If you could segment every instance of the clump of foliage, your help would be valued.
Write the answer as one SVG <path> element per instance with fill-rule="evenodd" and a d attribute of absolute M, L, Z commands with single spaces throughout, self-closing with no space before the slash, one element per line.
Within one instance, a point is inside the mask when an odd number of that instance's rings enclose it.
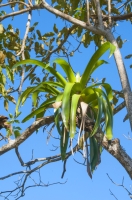
<path fill-rule="evenodd" d="M 79 133 L 78 138 L 78 143 L 81 149 L 85 149 L 85 141 L 90 137 L 90 157 L 91 171 L 93 171 L 98 163 L 98 158 L 100 153 L 100 149 L 98 147 L 98 142 L 95 136 L 100 126 L 102 117 L 104 117 L 105 121 L 105 126 L 106 136 L 108 140 L 112 140 L 112 136 L 113 116 L 112 111 L 111 102 L 113 98 L 111 86 L 106 83 L 94 83 L 89 86 L 88 82 L 92 73 L 100 66 L 104 63 L 106 63 L 106 61 L 98 59 L 110 48 L 110 57 L 116 48 L 108 42 L 106 42 L 96 51 L 88 63 L 81 77 L 79 73 L 75 75 L 71 66 L 64 60 L 59 58 L 54 60 L 54 64 L 55 63 L 61 66 L 65 73 L 67 78 L 65 79 L 61 74 L 48 64 L 35 60 L 30 59 L 21 61 L 15 64 L 14 68 L 22 64 L 26 64 L 28 63 L 40 66 L 52 74 L 56 79 L 56 81 L 48 81 L 42 82 L 33 87 L 28 87 L 22 94 L 19 98 L 17 103 L 16 110 L 16 116 L 19 115 L 19 111 L 18 111 L 20 104 L 24 104 L 29 95 L 32 95 L 32 99 L 34 107 L 37 105 L 37 98 L 39 94 L 43 92 L 50 94 L 49 98 L 44 101 L 40 106 L 23 119 L 23 123 L 34 116 L 37 118 L 43 117 L 46 110 L 52 106 L 54 108 L 55 122 L 58 132 L 60 135 L 60 142 L 61 156 L 64 161 L 66 157 L 66 152 L 68 144 L 69 137 L 72 145 L 72 141 L 75 136 L 76 130 L 77 128 L 76 119 L 80 113 L 81 117 L 81 120 Z M 85 128 L 85 124 L 86 116 L 89 121 L 93 122 L 93 126 L 91 130 L 86 134 Z"/>

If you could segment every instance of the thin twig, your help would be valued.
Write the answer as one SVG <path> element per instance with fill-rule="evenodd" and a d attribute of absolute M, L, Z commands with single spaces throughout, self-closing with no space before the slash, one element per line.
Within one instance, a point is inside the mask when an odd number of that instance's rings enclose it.
<path fill-rule="evenodd" d="M 54 130 L 55 124 L 55 122 L 51 127 L 49 131 L 45 131 L 48 133 L 47 140 L 47 145 L 49 141 L 49 140 L 51 136 L 54 138 L 52 135 L 52 131 Z"/>
<path fill-rule="evenodd" d="M 108 17 L 109 27 L 111 27 L 111 21 L 112 23 L 111 18 L 111 0 L 108 0 Z"/>
<path fill-rule="evenodd" d="M 132 138 L 129 133 L 128 131 L 128 136 L 127 136 L 124 134 L 123 134 L 126 139 L 131 140 L 132 140 Z"/>
<path fill-rule="evenodd" d="M 16 55 L 19 56 L 24 50 L 26 41 L 28 34 L 30 26 L 32 14 L 32 11 L 29 11 L 27 24 L 26 25 L 26 29 L 24 37 L 22 42 L 21 51 Z"/>
<path fill-rule="evenodd" d="M 124 185 L 124 178 L 123 176 L 122 183 L 123 184 L 119 184 L 115 183 L 109 175 L 107 172 L 107 174 L 108 178 L 112 181 L 111 182 L 117 186 L 123 187 L 127 192 L 130 197 L 132 194 Z"/>
<path fill-rule="evenodd" d="M 0 141 L 5 140 L 6 142 L 7 138 L 5 137 L 0 133 L 1 138 Z"/>
<path fill-rule="evenodd" d="M 32 0 L 28 0 L 29 5 L 32 7 L 33 7 Z"/>
<path fill-rule="evenodd" d="M 24 51 L 25 45 L 29 30 L 31 21 L 32 13 L 32 11 L 29 11 L 27 24 L 26 25 L 26 29 L 22 44 L 21 49 L 21 50 L 17 55 L 18 57 L 21 53 L 22 55 L 22 60 L 25 60 L 25 56 Z M 18 93 L 20 95 L 22 90 L 22 86 L 24 81 L 25 70 L 23 65 L 21 77 L 21 81 L 19 86 Z"/>
<path fill-rule="evenodd" d="M 113 113 L 114 115 L 124 108 L 126 105 L 124 100 L 123 102 L 118 105 L 118 106 L 114 108 Z"/>
<path fill-rule="evenodd" d="M 115 199 L 118 200 L 111 190 L 109 189 L 111 195 L 114 196 Z"/>
<path fill-rule="evenodd" d="M 112 90 L 117 96 L 117 93 L 120 97 L 124 98 L 123 95 L 124 95 L 123 92 L 124 91 Z"/>
<path fill-rule="evenodd" d="M 18 150 L 18 147 L 16 147 L 15 150 L 16 156 L 17 154 L 18 159 L 22 166 L 24 166 L 25 163 L 23 161 Z"/>
<path fill-rule="evenodd" d="M 67 158 L 65 161 L 64 159 L 63 170 L 61 178 L 63 178 L 66 171 L 66 166 Z"/>
<path fill-rule="evenodd" d="M 2 177 L 0 177 L 0 180 L 3 180 L 12 176 L 19 174 L 30 174 L 38 170 L 44 166 L 50 163 L 59 161 L 61 160 L 61 156 L 59 153 L 59 155 L 43 158 L 38 158 L 30 161 L 26 163 L 24 163 L 18 151 L 18 149 L 16 149 L 17 156 L 21 164 L 22 162 L 23 166 L 27 166 L 29 167 L 31 165 L 35 164 L 37 162 L 44 161 L 43 163 L 33 168 L 34 169 L 20 171 L 12 173 Z M 77 145 L 73 148 L 73 152 L 77 152 L 75 151 L 79 150 L 79 146 Z M 66 159 L 68 159 L 68 157 L 72 155 L 72 153 L 70 150 L 67 154 L 66 152 Z"/>
<path fill-rule="evenodd" d="M 32 68 L 31 68 L 30 72 L 25 76 L 24 81 L 34 72 L 37 67 L 36 65 Z"/>
<path fill-rule="evenodd" d="M 128 4 L 131 0 L 127 0 L 127 1 L 118 7 L 117 10 L 118 10 Z"/>
<path fill-rule="evenodd" d="M 85 164 L 86 161 L 86 157 L 84 160 L 84 163 L 83 163 L 80 162 L 73 158 L 74 161 L 79 164 L 84 166 L 88 166 Z M 82 156 L 83 156 L 83 155 L 82 154 Z"/>

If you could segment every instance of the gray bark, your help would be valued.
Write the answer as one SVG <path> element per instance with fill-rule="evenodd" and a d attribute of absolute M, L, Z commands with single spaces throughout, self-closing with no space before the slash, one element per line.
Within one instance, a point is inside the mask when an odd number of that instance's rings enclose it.
<path fill-rule="evenodd" d="M 118 71 L 122 87 L 124 95 L 125 101 L 126 106 L 129 118 L 131 129 L 132 131 L 132 96 L 130 84 L 127 74 L 123 61 L 122 56 L 117 43 L 113 35 L 109 30 L 107 33 L 106 31 L 106 36 L 107 40 L 111 42 L 112 44 L 116 46 L 116 49 L 114 53 L 114 56 Z"/>

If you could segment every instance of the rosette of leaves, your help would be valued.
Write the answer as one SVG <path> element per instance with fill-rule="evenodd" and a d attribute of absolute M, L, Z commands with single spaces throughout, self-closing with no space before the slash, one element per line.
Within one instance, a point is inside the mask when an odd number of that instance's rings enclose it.
<path fill-rule="evenodd" d="M 67 78 L 65 79 L 61 74 L 48 64 L 43 63 L 37 60 L 30 59 L 21 61 L 15 64 L 14 68 L 22 64 L 32 64 L 40 66 L 52 74 L 58 80 L 55 82 L 50 81 L 42 82 L 36 86 L 27 88 L 22 94 L 19 98 L 17 103 L 16 110 L 16 115 L 20 114 L 18 110 L 20 104 L 24 104 L 25 100 L 31 95 L 32 95 L 33 104 L 36 105 L 36 100 L 39 93 L 42 92 L 50 94 L 50 98 L 46 100 L 35 110 L 23 119 L 23 123 L 34 116 L 38 117 L 42 117 L 47 109 L 52 105 L 55 109 L 55 123 L 58 131 L 60 135 L 60 142 L 61 156 L 64 161 L 66 157 L 66 152 L 68 144 L 69 138 L 72 140 L 75 136 L 77 127 L 76 124 L 76 120 L 78 109 L 80 109 L 81 118 L 81 122 L 78 142 L 85 133 L 85 119 L 86 115 L 93 120 L 94 124 L 92 130 L 87 134 L 90 139 L 90 158 L 91 170 L 94 170 L 97 164 L 98 150 L 98 143 L 94 136 L 100 126 L 102 117 L 104 117 L 105 121 L 105 130 L 107 139 L 110 140 L 112 139 L 113 114 L 112 113 L 111 102 L 113 98 L 111 86 L 106 83 L 100 83 L 89 85 L 88 86 L 88 82 L 92 73 L 100 66 L 106 61 L 98 59 L 108 50 L 110 50 L 110 56 L 112 55 L 115 49 L 113 45 L 107 42 L 96 51 L 88 63 L 81 77 L 78 73 L 75 75 L 70 65 L 64 60 L 59 58 L 53 61 L 57 64 L 63 69 L 65 73 Z M 88 112 L 88 108 L 90 108 L 90 112 Z M 92 117 L 90 116 L 92 111 Z"/>

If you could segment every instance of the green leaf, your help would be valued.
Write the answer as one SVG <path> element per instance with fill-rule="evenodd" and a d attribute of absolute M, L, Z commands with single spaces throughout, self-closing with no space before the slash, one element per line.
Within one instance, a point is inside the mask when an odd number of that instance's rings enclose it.
<path fill-rule="evenodd" d="M 7 112 L 8 110 L 8 100 L 5 99 L 4 102 L 4 107 L 6 110 Z"/>
<path fill-rule="evenodd" d="M 14 132 L 15 138 L 19 137 L 21 135 L 19 131 L 20 130 L 15 130 Z"/>
<path fill-rule="evenodd" d="M 56 25 L 57 24 L 54 24 L 53 29 L 56 34 L 58 33 L 58 29 Z"/>
<path fill-rule="evenodd" d="M 7 65 L 6 68 L 6 72 L 7 76 L 12 82 L 13 84 L 14 82 L 14 75 L 12 71 L 12 69 L 11 71 Z"/>
<path fill-rule="evenodd" d="M 34 92 L 32 95 L 32 98 L 33 106 L 36 107 L 37 103 L 38 92 Z"/>
<path fill-rule="evenodd" d="M 39 108 L 35 110 L 27 116 L 22 120 L 23 123 L 30 119 L 36 115 L 41 114 L 39 113 L 43 113 L 44 114 L 46 110 L 46 108 L 47 110 L 49 106 L 53 104 L 51 103 L 55 103 L 54 102 L 56 98 L 57 97 L 52 97 L 54 98 L 51 98 L 42 103 Z"/>
<path fill-rule="evenodd" d="M 81 95 L 77 94 L 74 94 L 72 97 L 71 107 L 70 122 L 70 138 L 74 138 L 74 137 L 76 130 L 76 116 L 77 108 L 79 100 L 79 99 Z"/>
<path fill-rule="evenodd" d="M 62 116 L 63 122 L 68 132 L 69 128 L 69 121 L 70 109 L 70 105 L 71 91 L 73 87 L 74 83 L 67 83 L 65 87 L 62 101 Z"/>
<path fill-rule="evenodd" d="M 7 98 L 7 99 L 13 103 L 16 104 L 16 102 L 13 96 L 9 95 L 5 97 Z"/>
<path fill-rule="evenodd" d="M 4 31 L 4 28 L 2 24 L 0 24 L 0 33 L 1 35 Z"/>
<path fill-rule="evenodd" d="M 95 90 L 99 92 L 97 93 L 100 93 L 101 96 L 104 97 L 106 102 L 107 108 L 109 110 L 110 118 L 110 120 L 113 128 L 113 113 L 111 105 L 108 99 L 106 94 L 105 94 L 103 90 L 97 89 Z"/>
<path fill-rule="evenodd" d="M 58 58 L 53 61 L 54 62 L 60 65 L 65 72 L 69 82 L 76 82 L 76 79 L 73 71 L 70 65 L 68 64 L 70 63 L 68 63 L 64 60 L 60 58 Z"/>
<path fill-rule="evenodd" d="M 111 140 L 113 136 L 113 131 L 112 130 L 113 126 L 112 117 L 109 111 L 107 104 L 105 100 L 103 100 L 103 107 L 105 118 L 105 124 L 106 136 L 108 140 Z"/>
<path fill-rule="evenodd" d="M 95 92 L 96 96 L 97 96 L 98 104 L 98 109 L 96 121 L 93 129 L 91 133 L 90 132 L 90 137 L 91 137 L 95 134 L 97 130 L 100 125 L 102 115 L 103 111 L 102 102 L 102 96 L 101 98 L 97 92 Z"/>
<path fill-rule="evenodd" d="M 60 135 L 62 135 L 62 131 L 60 127 L 60 116 L 59 118 L 60 114 L 60 108 L 59 108 L 55 109 L 54 115 L 55 117 L 55 123 L 57 130 Z M 62 101 L 63 95 L 62 93 L 58 95 L 55 102 L 57 103 L 58 102 Z"/>
<path fill-rule="evenodd" d="M 57 95 L 61 92 L 58 90 L 54 87 L 53 88 L 51 83 L 50 85 L 50 82 L 43 82 L 39 84 L 37 85 L 39 86 L 34 87 L 34 90 L 33 88 L 32 93 L 37 92 L 47 92 L 53 95 Z M 58 85 L 61 85 L 56 83 L 54 84 L 52 84 L 57 86 Z"/>
<path fill-rule="evenodd" d="M 94 94 L 95 93 L 93 87 L 94 86 L 89 86 L 91 87 L 88 87 L 82 90 L 81 95 L 82 93 L 82 97 L 83 95 L 87 95 Z"/>
<path fill-rule="evenodd" d="M 81 93 L 81 92 L 83 89 L 81 84 L 77 82 L 76 81 L 72 89 L 72 93 L 82 94 Z"/>
<path fill-rule="evenodd" d="M 33 117 L 38 114 L 46 111 L 46 107 L 44 105 L 43 107 L 39 107 L 39 108 L 32 112 L 30 112 L 32 113 L 28 115 L 22 120 L 22 124 L 23 123 L 27 121 Z"/>
<path fill-rule="evenodd" d="M 91 71 L 91 74 L 100 66 L 104 64 L 108 64 L 109 63 L 104 60 L 98 60 Z"/>
<path fill-rule="evenodd" d="M 50 32 L 45 34 L 44 33 L 43 37 L 50 37 L 54 36 L 54 33 L 52 32 Z"/>
<path fill-rule="evenodd" d="M 55 97 L 53 97 L 49 99 L 48 99 L 42 103 L 39 107 L 48 106 L 49 106 L 49 105 L 54 103 L 56 99 L 56 95 Z M 60 95 L 62 95 L 61 93 Z"/>
<path fill-rule="evenodd" d="M 19 111 L 18 110 L 21 103 L 24 104 L 24 103 L 27 98 L 31 93 L 34 88 L 35 87 L 30 87 L 26 89 L 18 99 L 16 106 L 15 112 L 17 117 L 19 115 Z"/>
<path fill-rule="evenodd" d="M 56 110 L 54 114 L 55 122 L 55 123 L 57 130 L 60 135 L 62 135 L 62 132 L 60 126 L 60 122 L 59 118 L 60 114 L 60 108 L 56 109 Z"/>
<path fill-rule="evenodd" d="M 97 97 L 95 93 L 91 94 L 84 96 L 86 95 L 81 96 L 82 101 L 88 104 L 90 104 L 98 99 L 97 98 Z M 98 105 L 98 102 L 97 103 Z"/>
<path fill-rule="evenodd" d="M 93 137 L 91 137 L 90 140 L 90 157 L 91 171 L 94 171 L 96 166 L 97 166 L 99 157 L 99 152 L 97 140 Z"/>
<path fill-rule="evenodd" d="M 9 116 L 11 119 L 15 117 L 10 113 L 9 112 Z"/>
<path fill-rule="evenodd" d="M 130 54 L 124 57 L 126 58 L 124 59 L 128 59 L 132 57 L 132 54 Z"/>
<path fill-rule="evenodd" d="M 101 85 L 103 86 L 107 94 L 107 97 L 109 101 L 113 100 L 113 94 L 112 89 L 110 85 L 106 83 L 102 83 Z"/>
<path fill-rule="evenodd" d="M 110 51 L 109 58 L 112 56 L 116 49 L 116 47 L 112 44 L 110 42 Z"/>
<path fill-rule="evenodd" d="M 65 85 L 66 83 L 66 81 L 61 74 L 54 69 L 55 68 L 49 67 L 49 64 L 47 65 L 40 61 L 32 59 L 26 59 L 28 60 L 24 60 L 17 63 L 13 66 L 13 69 L 21 65 L 26 64 L 32 64 L 37 65 L 48 71 L 55 76 L 58 80 L 59 81 L 61 81 L 59 82 L 63 84 L 61 85 Z"/>
<path fill-rule="evenodd" d="M 62 134 L 60 140 L 61 155 L 62 160 L 65 160 L 67 147 L 68 146 L 69 132 L 67 132 L 67 131 L 63 124 L 62 125 Z"/>
<path fill-rule="evenodd" d="M 45 82 L 42 82 L 35 87 L 33 88 L 35 89 L 31 92 L 34 92 L 38 90 L 40 88 L 44 88 L 42 87 L 46 88 L 45 87 L 52 89 L 51 88 L 55 90 L 56 92 L 54 93 L 58 94 L 61 92 L 55 88 L 58 87 L 64 88 L 63 87 L 63 85 L 61 83 L 57 82 L 51 82 L 53 81 L 49 82 L 51 81 L 47 82 L 49 81 Z M 52 87 L 53 86 L 55 87 Z"/>
<path fill-rule="evenodd" d="M 103 87 L 105 90 L 106 91 L 108 100 L 111 101 L 113 98 L 113 94 L 112 89 L 110 85 L 106 83 L 98 83 L 100 84 L 95 84 L 92 86 L 89 87 L 94 87 L 92 88 L 99 86 L 103 86 Z M 99 92 L 99 90 L 102 91 L 104 90 L 97 88 L 98 90 Z"/>
<path fill-rule="evenodd" d="M 39 30 L 36 30 L 37 36 L 38 34 L 38 39 L 41 39 L 42 38 L 41 33 Z"/>
<path fill-rule="evenodd" d="M 85 84 L 86 86 L 88 80 L 89 80 L 91 73 L 93 73 L 95 66 L 99 58 L 109 49 L 110 49 L 110 57 L 112 53 L 113 52 L 115 47 L 111 44 L 108 42 L 107 42 L 103 44 L 94 54 L 87 65 L 85 70 L 82 76 L 81 80 L 81 84 L 85 87 Z M 96 65 L 99 66 L 101 65 Z"/>

